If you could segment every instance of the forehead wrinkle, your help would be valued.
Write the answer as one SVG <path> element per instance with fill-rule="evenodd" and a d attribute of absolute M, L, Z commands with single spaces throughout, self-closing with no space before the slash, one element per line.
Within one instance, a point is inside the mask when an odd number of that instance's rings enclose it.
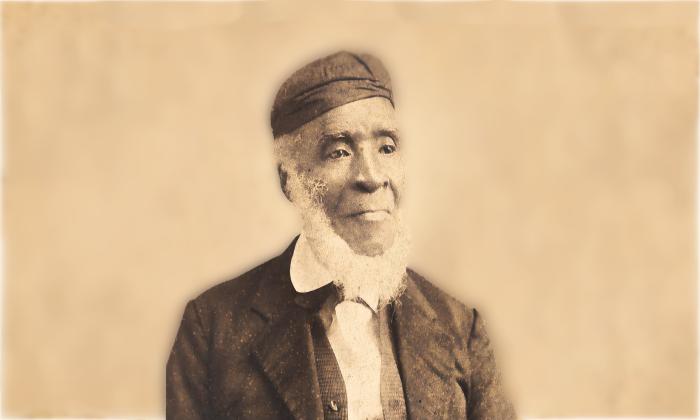
<path fill-rule="evenodd" d="M 372 99 L 354 102 L 332 110 L 320 116 L 308 125 L 308 133 L 318 140 L 323 140 L 333 135 L 337 136 L 344 135 L 355 141 L 370 137 L 378 137 L 377 133 L 381 130 L 387 130 L 394 133 L 398 131 L 393 108 L 380 105 Z M 382 100 L 382 104 L 387 101 Z M 370 103 L 364 101 L 374 101 Z"/>
<path fill-rule="evenodd" d="M 320 128 L 320 132 L 325 134 L 326 133 L 331 134 L 340 133 L 347 134 L 352 137 L 357 136 L 358 132 L 364 131 L 368 122 L 364 119 L 357 121 L 349 121 L 345 118 L 332 118 L 321 120 Z"/>

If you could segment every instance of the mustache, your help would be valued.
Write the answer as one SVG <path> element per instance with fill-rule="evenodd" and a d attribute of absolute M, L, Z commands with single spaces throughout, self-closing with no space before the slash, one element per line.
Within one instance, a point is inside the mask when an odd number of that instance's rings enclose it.
<path fill-rule="evenodd" d="M 351 191 L 341 195 L 334 207 L 334 212 L 339 215 L 344 216 L 350 216 L 357 215 L 369 212 L 373 212 L 384 211 L 388 213 L 393 213 L 397 206 L 396 196 L 391 189 L 384 189 L 369 193 L 364 193 Z"/>

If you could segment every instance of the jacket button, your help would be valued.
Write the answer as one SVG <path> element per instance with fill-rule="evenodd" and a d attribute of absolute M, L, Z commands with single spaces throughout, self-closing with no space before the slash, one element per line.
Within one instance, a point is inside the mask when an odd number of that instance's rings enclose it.
<path fill-rule="evenodd" d="M 330 410 L 331 410 L 334 412 L 338 412 L 339 410 L 339 405 L 335 402 L 337 401 L 331 400 L 329 406 Z"/>

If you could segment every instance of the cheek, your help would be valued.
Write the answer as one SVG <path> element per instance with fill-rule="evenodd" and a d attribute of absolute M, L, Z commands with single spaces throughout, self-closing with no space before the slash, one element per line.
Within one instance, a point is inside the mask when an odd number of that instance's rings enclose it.
<path fill-rule="evenodd" d="M 331 168 L 317 167 L 310 169 L 306 172 L 307 177 L 323 185 L 323 192 L 322 201 L 324 209 L 328 216 L 333 216 L 335 210 L 342 199 L 343 193 L 347 185 L 347 171 L 337 165 Z"/>
<path fill-rule="evenodd" d="M 324 207 L 327 214 L 332 217 L 335 213 L 339 205 L 343 198 L 343 194 L 345 189 L 345 183 L 334 178 L 326 180 L 326 191 L 323 200 Z"/>
<path fill-rule="evenodd" d="M 394 193 L 396 201 L 399 202 L 402 197 L 405 186 L 405 168 L 402 160 L 396 159 L 397 160 L 390 165 L 389 164 L 388 175 L 390 181 L 391 187 Z"/>

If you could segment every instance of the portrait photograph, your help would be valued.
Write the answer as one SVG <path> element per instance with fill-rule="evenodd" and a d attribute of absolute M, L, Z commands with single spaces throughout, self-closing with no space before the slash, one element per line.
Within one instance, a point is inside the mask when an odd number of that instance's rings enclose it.
<path fill-rule="evenodd" d="M 2 188 L 1 419 L 164 419 L 168 420 L 293 419 L 397 420 L 402 419 L 537 420 L 691 419 L 698 417 L 698 4 L 694 1 L 509 1 L 252 0 L 246 1 L 152 1 L 5 2 L 1 3 Z"/>

